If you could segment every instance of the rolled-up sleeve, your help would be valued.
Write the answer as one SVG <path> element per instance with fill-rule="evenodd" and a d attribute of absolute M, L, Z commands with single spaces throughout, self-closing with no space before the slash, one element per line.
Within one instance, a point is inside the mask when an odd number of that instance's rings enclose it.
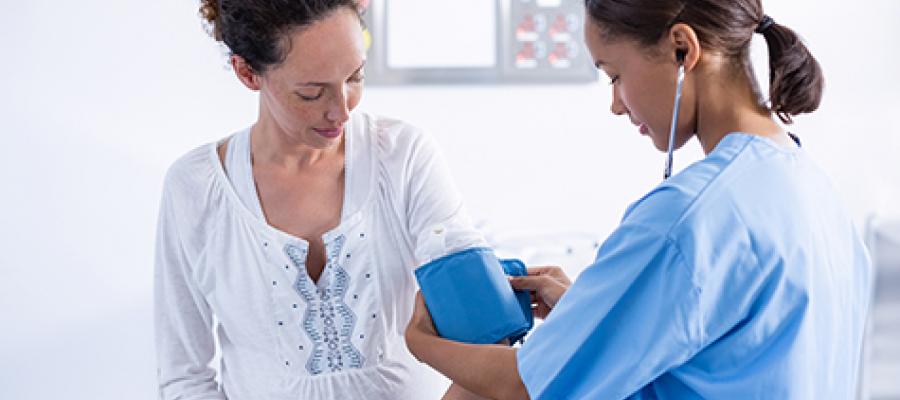
<path fill-rule="evenodd" d="M 473 247 L 486 245 L 483 235 L 475 228 L 442 155 L 433 139 L 420 132 L 412 137 L 412 141 L 403 174 L 405 184 L 400 188 L 404 193 L 402 200 L 407 223 L 407 230 L 410 234 L 416 261 L 421 264 L 455 251 Z"/>

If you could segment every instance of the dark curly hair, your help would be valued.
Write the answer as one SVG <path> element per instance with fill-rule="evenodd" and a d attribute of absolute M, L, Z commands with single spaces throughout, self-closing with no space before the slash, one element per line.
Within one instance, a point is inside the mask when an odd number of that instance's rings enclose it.
<path fill-rule="evenodd" d="M 289 35 L 294 29 L 306 27 L 329 16 L 333 12 L 345 7 L 359 14 L 356 0 L 201 0 L 199 12 L 206 24 L 208 32 L 218 41 L 223 42 L 232 54 L 242 57 L 255 73 L 262 74 L 270 67 L 284 61 L 290 49 Z"/>
<path fill-rule="evenodd" d="M 587 13 L 607 38 L 630 38 L 648 47 L 658 42 L 675 23 L 683 23 L 693 27 L 703 47 L 718 51 L 735 61 L 737 65 L 748 65 L 749 47 L 753 34 L 764 18 L 761 0 L 585 0 Z M 782 25 L 769 21 L 761 32 L 768 44 L 770 73 L 769 108 L 785 123 L 791 123 L 794 115 L 813 112 L 819 107 L 824 87 L 824 77 L 819 64 L 794 31 Z"/>

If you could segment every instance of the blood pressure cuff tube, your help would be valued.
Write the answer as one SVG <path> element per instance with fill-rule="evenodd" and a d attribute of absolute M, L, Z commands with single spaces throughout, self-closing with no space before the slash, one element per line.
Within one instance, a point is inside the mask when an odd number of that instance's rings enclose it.
<path fill-rule="evenodd" d="M 533 326 L 530 295 L 527 291 L 514 291 L 504 275 L 521 276 L 528 275 L 525 265 L 519 260 L 498 260 L 491 249 L 484 248 L 471 248 L 436 259 L 418 268 L 415 274 L 436 329 L 442 337 L 456 341 L 478 344 L 496 343 L 507 338 L 511 344 L 522 339 Z"/>

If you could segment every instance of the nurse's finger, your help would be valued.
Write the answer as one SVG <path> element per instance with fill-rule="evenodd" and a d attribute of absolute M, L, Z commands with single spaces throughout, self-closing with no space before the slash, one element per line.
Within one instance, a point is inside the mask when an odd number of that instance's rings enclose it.
<path fill-rule="evenodd" d="M 561 267 L 555 266 L 542 266 L 538 267 L 533 267 L 527 268 L 528 275 L 532 275 L 539 276 L 543 275 L 552 277 L 565 284 L 568 285 L 572 282 L 570 280 Z"/>
<path fill-rule="evenodd" d="M 541 301 L 545 303 L 552 309 L 568 288 L 568 285 L 561 282 L 549 276 L 543 275 L 538 276 L 514 277 L 509 280 L 513 288 L 521 290 L 534 290 L 539 297 Z"/>
<path fill-rule="evenodd" d="M 540 319 L 546 319 L 547 315 L 549 315 L 551 309 L 545 302 L 540 302 L 532 307 L 532 312 L 534 317 Z"/>
<path fill-rule="evenodd" d="M 524 290 L 539 291 L 549 285 L 559 285 L 559 283 L 554 281 L 551 277 L 543 275 L 538 275 L 534 276 L 522 276 L 510 277 L 509 281 L 513 288 L 520 290 Z"/>
<path fill-rule="evenodd" d="M 528 275 L 546 275 L 551 274 L 557 270 L 561 271 L 561 268 L 557 266 L 536 266 L 534 267 L 527 267 Z"/>

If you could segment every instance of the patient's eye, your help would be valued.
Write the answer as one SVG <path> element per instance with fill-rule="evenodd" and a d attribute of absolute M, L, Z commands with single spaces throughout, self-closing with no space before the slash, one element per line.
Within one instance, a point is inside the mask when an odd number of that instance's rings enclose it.
<path fill-rule="evenodd" d="M 307 88 L 302 88 L 296 91 L 297 96 L 301 98 L 302 100 L 307 101 L 313 101 L 318 100 L 322 96 L 324 92 L 324 88 L 320 87 L 309 87 Z"/>

